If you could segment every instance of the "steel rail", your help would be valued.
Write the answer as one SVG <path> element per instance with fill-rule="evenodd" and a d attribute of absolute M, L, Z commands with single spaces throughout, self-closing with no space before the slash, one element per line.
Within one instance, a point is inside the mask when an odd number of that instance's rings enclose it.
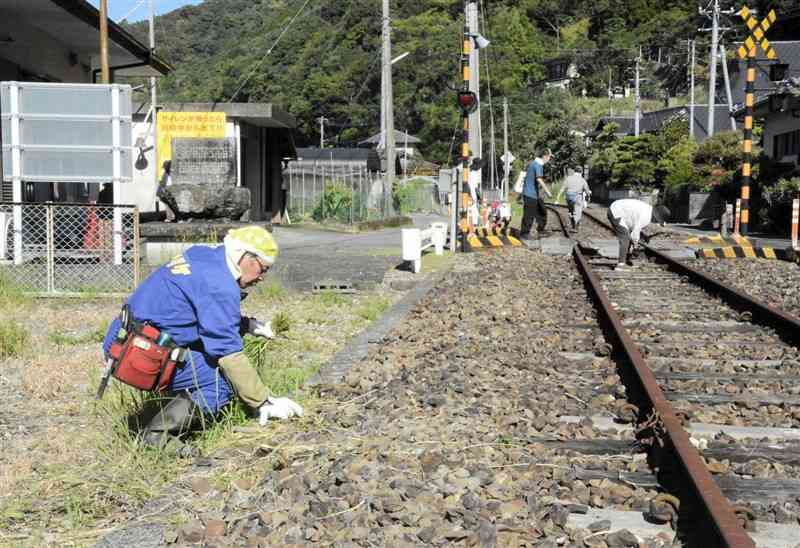
<path fill-rule="evenodd" d="M 689 481 L 689 487 L 696 500 L 700 501 L 702 508 L 713 525 L 716 539 L 718 545 L 738 548 L 755 547 L 755 543 L 744 529 L 732 506 L 712 477 L 697 449 L 692 445 L 690 438 L 664 394 L 653 372 L 647 365 L 641 352 L 624 326 L 619 315 L 613 307 L 600 279 L 594 271 L 578 245 L 573 248 L 573 256 L 594 300 L 598 306 L 601 323 L 615 350 L 615 359 L 629 366 L 620 370 L 628 381 L 628 385 L 638 387 L 640 419 L 654 411 L 661 422 L 669 445 L 663 449 L 671 449 Z M 564 233 L 569 237 L 563 218 L 554 207 L 550 206 L 557 214 Z M 592 219 L 606 225 L 591 214 Z M 693 541 L 692 545 L 699 544 Z"/>
<path fill-rule="evenodd" d="M 752 321 L 775 329 L 783 340 L 789 344 L 800 347 L 800 318 L 770 305 L 732 286 L 720 281 L 705 273 L 667 255 L 647 244 L 643 244 L 645 254 L 666 265 L 672 271 L 685 276 L 708 292 L 720 297 L 727 305 L 741 312 L 750 313 Z M 595 217 L 593 213 L 587 214 L 584 209 L 584 214 L 612 231 L 612 227 L 608 223 Z M 643 239 L 649 241 L 652 237 L 642 234 Z M 559 218 L 563 229 L 564 225 L 559 214 Z"/>

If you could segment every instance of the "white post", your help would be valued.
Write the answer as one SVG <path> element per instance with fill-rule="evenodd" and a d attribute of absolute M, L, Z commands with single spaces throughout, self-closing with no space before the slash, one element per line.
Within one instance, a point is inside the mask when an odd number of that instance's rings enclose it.
<path fill-rule="evenodd" d="M 121 139 L 120 116 L 120 90 L 117 85 L 113 85 L 111 89 L 112 112 L 113 176 L 112 180 L 113 196 L 113 203 L 115 206 L 121 203 Z M 113 216 L 113 236 L 114 264 L 118 265 L 122 264 L 122 214 L 120 208 L 114 207 Z"/>
<path fill-rule="evenodd" d="M 640 96 L 640 71 L 641 51 L 640 47 L 639 54 L 636 59 L 635 72 L 635 110 L 634 133 L 637 138 L 640 134 L 641 103 Z"/>
<path fill-rule="evenodd" d="M 12 160 L 12 174 L 13 202 L 20 204 L 23 200 L 22 194 L 21 161 L 20 103 L 19 99 L 20 89 L 17 83 L 13 83 L 10 88 L 11 132 Z M 22 205 L 14 205 L 13 211 L 14 255 L 14 265 L 21 265 L 23 261 L 23 240 Z"/>
<path fill-rule="evenodd" d="M 234 124 L 234 133 L 237 150 L 236 153 L 236 163 L 237 183 L 237 187 L 242 187 L 242 165 L 241 167 L 242 150 L 241 129 L 239 121 L 235 119 Z"/>
<path fill-rule="evenodd" d="M 510 164 L 508 154 L 509 154 L 508 145 L 508 103 L 507 98 L 504 97 L 503 104 L 503 115 L 504 113 L 503 126 L 504 152 L 504 182 L 502 192 L 503 200 L 508 200 L 509 190 Z"/>
<path fill-rule="evenodd" d="M 798 250 L 798 222 L 800 219 L 800 200 L 795 198 L 792 202 L 791 232 L 792 243 L 792 247 L 794 250 Z"/>

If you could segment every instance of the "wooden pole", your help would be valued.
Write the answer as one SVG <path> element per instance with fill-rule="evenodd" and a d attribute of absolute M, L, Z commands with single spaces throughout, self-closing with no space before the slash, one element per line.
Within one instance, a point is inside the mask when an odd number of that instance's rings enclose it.
<path fill-rule="evenodd" d="M 108 55 L 108 0 L 100 0 L 100 52 L 101 74 L 102 83 L 107 84 L 111 83 Z"/>

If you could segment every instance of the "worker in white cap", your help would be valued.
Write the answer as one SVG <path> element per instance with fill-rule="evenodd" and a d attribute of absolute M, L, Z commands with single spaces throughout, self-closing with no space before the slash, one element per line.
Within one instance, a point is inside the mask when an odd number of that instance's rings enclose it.
<path fill-rule="evenodd" d="M 144 444 L 158 446 L 177 443 L 182 450 L 191 447 L 178 442 L 178 437 L 192 429 L 203 418 L 215 415 L 236 396 L 257 413 L 263 426 L 270 418 L 284 419 L 303 414 L 302 408 L 290 399 L 272 396 L 243 352 L 243 334 L 272 338 L 273 334 L 269 324 L 241 316 L 242 290 L 259 283 L 278 257 L 278 247 L 272 235 L 263 227 L 248 226 L 229 231 L 222 246 L 214 248 L 200 245 L 191 247 L 151 274 L 127 300 L 126 326 L 117 318 L 111 325 L 104 341 L 106 356 L 121 329 L 144 325 L 158 329 L 162 337 L 176 347 L 186 349 L 186 356 L 166 386 L 167 402 L 144 428 L 143 437 Z"/>

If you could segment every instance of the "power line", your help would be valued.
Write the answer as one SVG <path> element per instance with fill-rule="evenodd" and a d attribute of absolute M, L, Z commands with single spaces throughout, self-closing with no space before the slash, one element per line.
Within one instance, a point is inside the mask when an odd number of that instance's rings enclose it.
<path fill-rule="evenodd" d="M 232 103 L 241 91 L 275 48 L 281 39 L 308 4 L 309 4 L 310 0 L 305 0 L 303 4 L 291 19 L 284 27 L 274 42 L 271 46 L 257 63 L 253 69 L 229 100 L 228 103 Z"/>

